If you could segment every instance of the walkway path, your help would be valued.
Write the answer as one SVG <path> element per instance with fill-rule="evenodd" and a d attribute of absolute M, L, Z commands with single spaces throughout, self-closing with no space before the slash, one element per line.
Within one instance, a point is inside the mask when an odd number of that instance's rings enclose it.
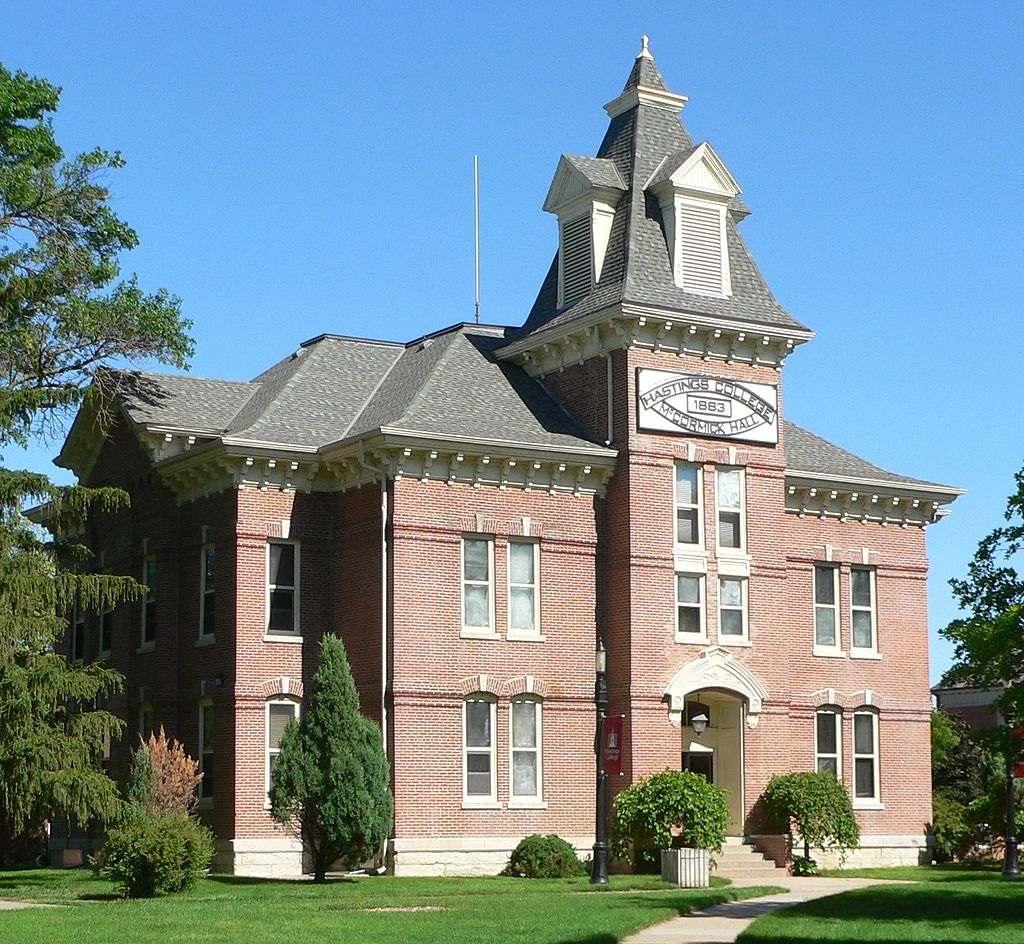
<path fill-rule="evenodd" d="M 670 919 L 639 932 L 625 939 L 623 944 L 716 944 L 733 941 L 755 919 L 776 910 L 818 898 L 881 883 L 873 879 L 796 877 L 782 875 L 773 883 L 788 888 L 787 892 L 743 901 L 729 902 L 700 911 Z"/>

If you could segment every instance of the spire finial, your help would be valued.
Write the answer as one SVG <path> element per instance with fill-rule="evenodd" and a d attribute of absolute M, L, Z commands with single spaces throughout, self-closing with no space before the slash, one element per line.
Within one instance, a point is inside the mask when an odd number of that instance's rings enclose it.
<path fill-rule="evenodd" d="M 654 59 L 649 50 L 649 36 L 645 34 L 641 38 L 642 47 L 640 52 L 636 58 L 641 58 Z"/>

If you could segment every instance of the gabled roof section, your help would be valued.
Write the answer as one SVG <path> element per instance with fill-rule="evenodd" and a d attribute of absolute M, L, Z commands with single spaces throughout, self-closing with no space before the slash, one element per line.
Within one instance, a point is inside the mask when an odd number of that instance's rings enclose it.
<path fill-rule="evenodd" d="M 648 182 L 645 189 L 654 190 L 661 184 L 672 182 L 675 186 L 697 190 L 704 190 L 733 198 L 738 196 L 741 189 L 729 171 L 707 141 L 693 147 L 667 156 Z"/>
<path fill-rule="evenodd" d="M 726 236 L 732 295 L 720 298 L 686 291 L 674 283 L 671 258 L 658 201 L 649 190 L 650 181 L 683 168 L 688 160 L 706 161 L 718 168 L 724 183 L 740 188 L 708 144 L 695 146 L 679 114 L 686 98 L 669 92 L 645 43 L 632 69 L 623 95 L 608 107 L 612 118 L 596 157 L 614 163 L 628 190 L 616 207 L 600 281 L 587 296 L 560 310 L 548 276 L 524 325 L 512 336 L 508 357 L 591 322 L 598 313 L 616 306 L 630 306 L 684 318 L 691 316 L 776 331 L 801 343 L 813 334 L 779 305 L 764 281 L 735 224 L 750 212 L 735 196 L 729 203 Z"/>

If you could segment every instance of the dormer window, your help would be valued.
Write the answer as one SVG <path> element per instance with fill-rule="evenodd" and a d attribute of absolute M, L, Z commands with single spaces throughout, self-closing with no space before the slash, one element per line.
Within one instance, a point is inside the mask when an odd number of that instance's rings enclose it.
<path fill-rule="evenodd" d="M 557 215 L 559 224 L 558 307 L 565 307 L 585 297 L 600 280 L 615 208 L 626 188 L 618 169 L 612 160 L 562 155 L 543 208 Z"/>
<path fill-rule="evenodd" d="M 646 187 L 658 199 L 662 212 L 665 233 L 670 253 L 675 284 L 686 291 L 724 297 L 732 294 L 726 227 L 726 217 L 729 201 L 740 193 L 739 186 L 708 144 L 704 142 L 696 147 L 671 155 L 664 160 Z"/>

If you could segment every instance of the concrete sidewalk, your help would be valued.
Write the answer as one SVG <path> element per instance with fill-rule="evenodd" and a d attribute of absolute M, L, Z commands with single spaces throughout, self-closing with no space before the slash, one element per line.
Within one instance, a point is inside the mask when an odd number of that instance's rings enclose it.
<path fill-rule="evenodd" d="M 867 886 L 887 883 L 878 880 L 801 877 L 792 877 L 781 874 L 775 884 L 789 889 L 784 893 L 717 905 L 702 911 L 676 917 L 655 925 L 625 939 L 623 944 L 717 944 L 733 941 L 755 919 L 765 914 L 803 902 Z"/>

